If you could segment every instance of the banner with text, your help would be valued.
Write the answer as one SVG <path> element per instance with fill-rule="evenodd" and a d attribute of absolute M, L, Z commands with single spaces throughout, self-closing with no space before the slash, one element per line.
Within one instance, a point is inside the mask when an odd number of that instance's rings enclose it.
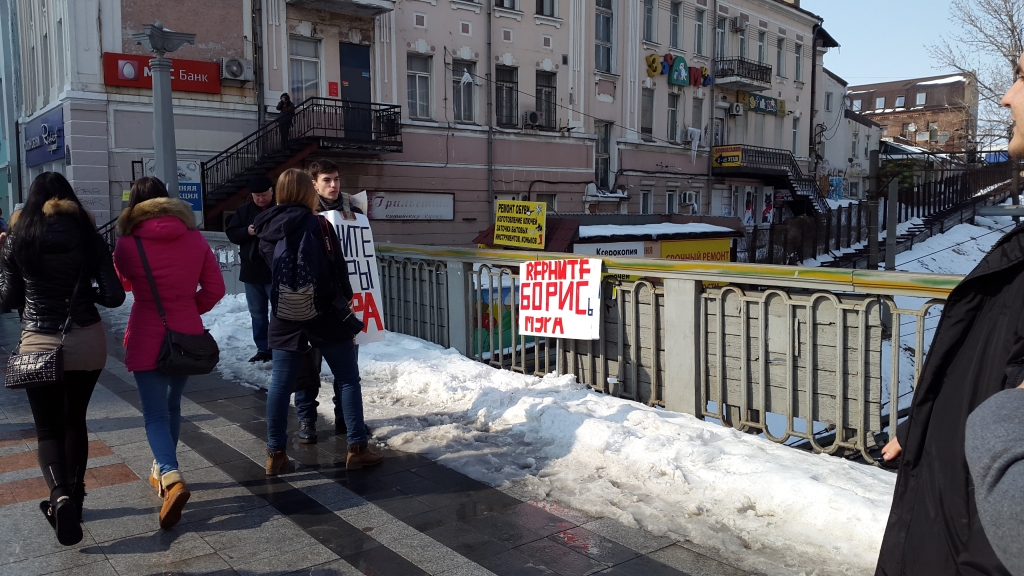
<path fill-rule="evenodd" d="M 519 332 L 523 335 L 544 336 L 585 340 L 592 340 L 600 337 L 602 259 L 570 259 L 561 260 L 524 262 L 520 266 L 520 289 Z"/>
<path fill-rule="evenodd" d="M 499 245 L 530 249 L 543 249 L 545 245 L 546 217 L 547 205 L 543 202 L 527 202 L 508 200 L 497 200 L 494 230 L 494 244 Z"/>
<path fill-rule="evenodd" d="M 335 228 L 340 241 L 354 295 L 351 304 L 352 311 L 364 321 L 364 330 L 356 337 L 356 344 L 362 344 L 383 341 L 385 337 L 385 328 L 383 322 L 379 274 L 371 228 L 367 216 L 355 213 L 355 220 L 345 220 L 341 211 L 329 211 L 321 213 Z"/>

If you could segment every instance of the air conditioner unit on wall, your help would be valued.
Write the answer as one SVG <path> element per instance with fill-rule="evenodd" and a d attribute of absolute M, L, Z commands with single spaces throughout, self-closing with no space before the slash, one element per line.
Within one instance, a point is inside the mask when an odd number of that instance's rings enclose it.
<path fill-rule="evenodd" d="M 243 59 L 226 57 L 221 59 L 221 77 L 222 83 L 236 83 L 240 84 L 253 81 L 254 76 L 253 61 Z"/>
<path fill-rule="evenodd" d="M 729 113 L 735 116 L 739 116 L 744 114 L 744 108 L 742 103 L 732 103 L 729 108 Z"/>
<path fill-rule="evenodd" d="M 730 29 L 733 31 L 740 31 L 746 29 L 747 25 L 747 21 L 740 17 L 734 17 L 730 19 Z"/>
<path fill-rule="evenodd" d="M 542 120 L 542 116 L 540 112 L 531 110 L 532 111 L 525 111 L 523 114 L 523 127 L 535 127 L 541 125 Z"/>

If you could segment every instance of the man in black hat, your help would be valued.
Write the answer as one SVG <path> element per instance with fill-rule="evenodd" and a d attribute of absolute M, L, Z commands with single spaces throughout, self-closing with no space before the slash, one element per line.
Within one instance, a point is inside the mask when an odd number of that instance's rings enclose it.
<path fill-rule="evenodd" d="M 268 345 L 268 336 L 271 284 L 272 277 L 270 268 L 260 254 L 258 245 L 259 241 L 253 227 L 255 217 L 273 204 L 272 180 L 264 176 L 257 176 L 248 181 L 248 188 L 251 193 L 251 201 L 240 206 L 234 214 L 225 230 L 230 241 L 238 245 L 241 261 L 240 280 L 244 283 L 247 302 L 252 321 L 253 338 L 258 352 L 248 360 L 253 363 L 271 361 L 272 355 Z"/>

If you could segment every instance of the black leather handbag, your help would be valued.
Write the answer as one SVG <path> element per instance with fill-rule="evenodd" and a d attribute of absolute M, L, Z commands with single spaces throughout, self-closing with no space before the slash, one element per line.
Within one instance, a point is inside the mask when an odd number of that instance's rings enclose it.
<path fill-rule="evenodd" d="M 136 236 L 135 240 L 150 286 L 159 315 L 165 327 L 165 335 L 159 352 L 157 369 L 162 373 L 173 376 L 184 376 L 210 374 L 219 362 L 219 348 L 215 340 L 208 330 L 199 335 L 188 335 L 169 329 L 153 275 L 140 238 Z"/>
<path fill-rule="evenodd" d="M 23 354 L 19 353 L 21 343 L 9 357 L 6 369 L 5 387 L 9 389 L 26 389 L 63 382 L 64 376 L 63 347 L 65 338 L 70 327 L 73 304 L 81 282 L 81 273 L 70 298 L 68 316 L 62 328 L 60 341 L 55 349 Z"/>

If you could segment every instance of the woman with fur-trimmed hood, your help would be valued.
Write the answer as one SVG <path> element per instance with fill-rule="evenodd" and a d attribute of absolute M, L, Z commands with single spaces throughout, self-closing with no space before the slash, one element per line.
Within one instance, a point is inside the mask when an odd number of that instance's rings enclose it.
<path fill-rule="evenodd" d="M 60 344 L 65 324 L 69 327 L 63 341 L 64 378 L 62 382 L 26 389 L 38 437 L 38 459 L 42 474 L 50 490 L 50 499 L 40 502 L 40 508 L 55 531 L 59 542 L 64 545 L 76 545 L 83 537 L 81 520 L 88 449 L 86 413 L 90 398 L 107 358 L 105 334 L 96 304 L 113 309 L 124 302 L 125 294 L 116 276 L 108 247 L 96 229 L 92 216 L 80 203 L 68 181 L 59 173 L 45 172 L 33 181 L 24 208 L 12 217 L 9 232 L 0 235 L 3 244 L 0 280 L 0 304 L 5 310 L 22 309 L 22 331 L 19 346 L 20 353 L 52 351 Z"/>
<path fill-rule="evenodd" d="M 180 424 L 180 401 L 188 376 L 170 376 L 157 370 L 159 352 L 167 329 L 190 335 L 201 335 L 204 329 L 200 315 L 209 311 L 225 295 L 225 286 L 219 266 L 208 243 L 197 229 L 191 207 L 181 200 L 170 198 L 164 185 L 158 178 L 144 177 L 133 183 L 128 205 L 116 222 L 119 236 L 114 253 L 114 263 L 124 288 L 134 293 L 134 300 L 124 340 L 127 370 L 134 374 L 142 404 L 147 437 L 155 458 L 149 481 L 163 499 L 159 520 L 160 528 L 169 529 L 180 520 L 182 509 L 191 495 L 179 470 L 176 453 Z M 140 239 L 166 317 L 166 327 L 158 311 L 136 239 Z"/>

